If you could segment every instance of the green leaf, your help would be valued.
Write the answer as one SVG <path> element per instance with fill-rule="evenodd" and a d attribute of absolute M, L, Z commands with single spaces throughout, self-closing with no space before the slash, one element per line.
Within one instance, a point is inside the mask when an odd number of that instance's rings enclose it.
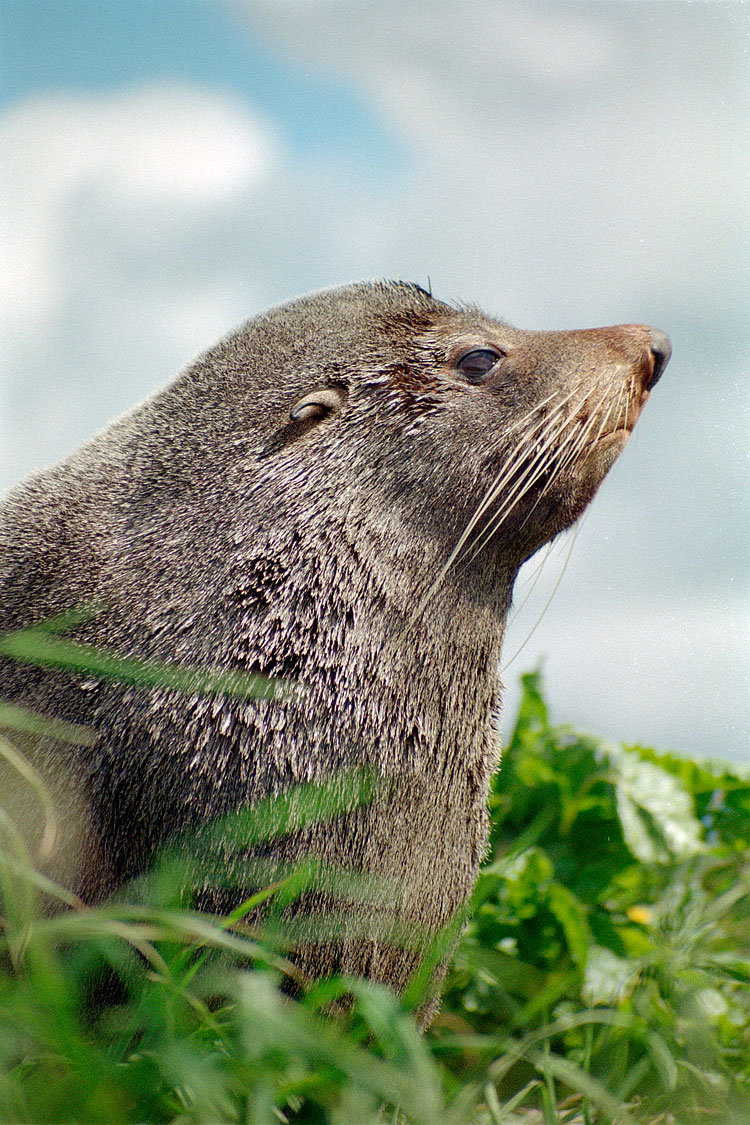
<path fill-rule="evenodd" d="M 549 908 L 563 929 L 571 958 L 578 966 L 583 967 L 587 960 L 590 938 L 585 909 L 573 893 L 560 883 L 553 883 L 548 890 L 548 902 Z"/>
<path fill-rule="evenodd" d="M 618 956 L 605 947 L 594 944 L 590 947 L 585 972 L 584 981 L 581 992 L 582 998 L 587 1004 L 616 1004 L 628 994 L 637 978 L 638 966 L 636 962 Z"/>
<path fill-rule="evenodd" d="M 264 700 L 279 699 L 290 691 L 280 682 L 259 674 L 249 674 L 238 671 L 195 667 L 171 662 L 138 659 L 119 655 L 96 647 L 60 637 L 45 627 L 34 627 L 0 636 L 0 654 L 23 663 L 86 673 L 98 679 L 127 683 L 138 687 L 174 690 L 187 694 L 208 695 L 225 694 L 239 699 L 254 698 Z"/>
<path fill-rule="evenodd" d="M 538 669 L 533 672 L 525 674 L 521 677 L 521 681 L 523 689 L 516 724 L 508 746 L 509 751 L 529 736 L 547 730 L 549 725 L 547 708 L 542 692 L 542 672 Z"/>
<path fill-rule="evenodd" d="M 93 746 L 97 739 L 97 733 L 82 725 L 68 723 L 57 719 L 48 717 L 22 707 L 0 700 L 0 727 L 40 736 L 52 738 L 75 745 Z"/>
<path fill-rule="evenodd" d="M 625 841 L 633 855 L 643 863 L 669 863 L 671 859 L 686 859 L 705 850 L 701 840 L 702 826 L 695 815 L 692 798 L 679 779 L 654 763 L 644 761 L 635 753 L 620 746 L 609 746 L 604 750 L 613 773 L 612 780 L 616 789 L 616 806 Z"/>

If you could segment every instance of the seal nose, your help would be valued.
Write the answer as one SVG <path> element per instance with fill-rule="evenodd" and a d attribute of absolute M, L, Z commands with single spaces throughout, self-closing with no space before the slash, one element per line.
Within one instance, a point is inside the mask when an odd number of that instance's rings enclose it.
<path fill-rule="evenodd" d="M 646 390 L 651 390 L 659 380 L 670 358 L 672 351 L 671 343 L 667 335 L 658 329 L 650 328 L 649 332 L 650 338 L 650 349 L 654 360 L 653 372 L 646 386 Z"/>

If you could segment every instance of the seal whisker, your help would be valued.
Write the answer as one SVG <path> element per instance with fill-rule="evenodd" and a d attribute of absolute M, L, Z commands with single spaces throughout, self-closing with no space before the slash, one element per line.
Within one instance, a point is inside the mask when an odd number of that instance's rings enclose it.
<path fill-rule="evenodd" d="M 578 388 L 574 387 L 570 392 L 555 404 L 555 409 L 552 413 L 541 417 L 534 428 L 523 436 L 523 443 L 515 448 L 510 462 L 501 467 L 498 474 L 490 484 L 466 525 L 452 552 L 425 596 L 425 605 L 449 569 L 459 558 L 462 549 L 470 537 L 472 531 L 485 512 L 492 504 L 526 457 L 526 447 L 539 440 L 549 428 L 553 428 L 564 406 L 577 392 Z M 559 389 L 556 389 L 513 425 L 508 428 L 503 437 L 519 428 L 549 403 L 559 396 Z M 424 610 L 424 604 L 420 603 L 419 611 Z"/>
<path fill-rule="evenodd" d="M 522 428 L 534 415 L 540 413 L 550 402 L 559 397 L 559 387 L 540 402 L 533 407 L 516 422 L 510 424 L 505 432 L 506 435 L 511 434 Z M 576 392 L 572 391 L 555 406 L 564 404 Z"/>
<path fill-rule="evenodd" d="M 621 383 L 616 400 L 610 404 L 600 421 L 597 433 L 593 435 L 593 427 L 599 411 L 610 393 L 610 389 L 606 388 L 601 398 L 592 412 L 587 423 L 581 430 L 572 444 L 565 457 L 561 458 L 560 467 L 560 473 L 570 470 L 575 471 L 577 465 L 580 461 L 581 455 L 597 442 L 605 431 L 608 424 L 613 415 L 617 417 L 619 422 L 620 404 L 626 391 L 626 383 Z M 612 428 L 617 429 L 617 424 Z"/>
<path fill-rule="evenodd" d="M 567 431 L 563 428 L 555 436 L 564 435 L 556 450 L 556 458 L 552 466 L 552 472 L 523 522 L 526 523 L 540 502 L 570 465 L 574 464 L 578 455 L 591 441 L 591 435 L 598 413 L 610 392 L 607 387 L 581 430 L 575 426 L 575 415 L 591 395 L 587 394 L 580 402 L 567 421 Z M 529 480 L 527 475 L 523 479 L 524 486 L 520 492 L 510 493 L 506 503 L 495 516 L 473 547 L 470 560 L 480 553 L 497 533 L 514 508 L 519 504 L 539 477 L 544 475 L 549 467 L 549 461 L 544 461 Z M 611 406 L 600 423 L 599 432 L 594 440 L 598 438 L 607 421 Z"/>
<path fill-rule="evenodd" d="M 550 460 L 549 454 L 552 449 L 556 449 L 558 453 L 565 450 L 567 444 L 574 439 L 576 432 L 573 428 L 576 411 L 582 407 L 586 400 L 586 395 L 557 429 L 551 429 L 546 441 L 538 449 L 533 459 L 506 498 L 505 502 L 472 546 L 471 559 L 475 558 L 493 537 L 512 512 L 522 501 L 537 481 L 546 474 L 551 466 L 553 471 L 550 480 L 543 490 L 542 495 L 554 482 L 560 471 L 555 463 Z M 520 459 L 523 459 L 524 450 L 520 450 Z M 514 470 L 517 465 L 517 460 L 514 464 Z"/>
<path fill-rule="evenodd" d="M 503 504 L 471 546 L 470 560 L 475 558 L 496 533 L 506 519 L 529 492 L 534 485 L 548 470 L 550 463 L 549 453 L 559 442 L 566 420 L 561 427 L 551 428 L 544 441 L 535 445 L 534 455 L 507 494 Z M 520 446 L 517 455 L 510 467 L 509 478 L 514 475 L 518 467 L 526 458 L 526 449 Z"/>
<path fill-rule="evenodd" d="M 558 424 L 565 414 L 564 407 L 577 391 L 577 387 L 555 405 L 555 410 L 540 420 L 536 427 L 525 435 L 521 444 L 515 447 L 512 457 L 501 470 L 499 475 L 487 491 L 480 507 L 482 513 L 490 506 L 516 473 L 520 465 L 526 462 L 529 447 L 534 446 L 534 458 L 537 462 L 555 441 L 559 432 Z M 476 513 L 463 533 L 465 537 L 477 522 Z"/>
<path fill-rule="evenodd" d="M 601 432 L 606 421 L 606 417 L 599 422 L 599 429 L 596 436 L 592 437 L 593 431 L 597 421 L 597 413 L 606 400 L 608 392 L 606 390 L 585 422 L 580 428 L 572 427 L 569 431 L 560 447 L 558 460 L 550 477 L 541 492 L 534 506 L 550 491 L 560 477 L 574 469 L 581 453 L 589 447 L 598 437 Z M 533 507 L 526 518 L 530 518 Z"/>
<path fill-rule="evenodd" d="M 560 471 L 563 472 L 570 468 L 576 461 L 581 452 L 600 437 L 611 413 L 614 404 L 610 403 L 604 416 L 599 421 L 599 427 L 596 434 L 592 437 L 594 426 L 596 425 L 599 412 L 611 393 L 610 387 L 605 387 L 601 396 L 589 414 L 584 424 L 578 429 L 571 430 L 569 448 L 560 459 Z"/>
<path fill-rule="evenodd" d="M 502 466 L 498 474 L 487 488 L 447 559 L 418 604 L 409 622 L 410 627 L 418 620 L 435 592 L 451 567 L 459 562 L 462 552 L 469 541 L 473 531 L 482 517 L 495 501 L 526 457 L 526 447 L 537 440 L 537 430 L 543 431 L 552 423 L 548 417 L 543 417 L 538 422 L 535 428 L 524 436 L 524 443 L 516 448 L 510 462 Z M 540 408 L 535 408 L 524 417 L 530 418 Z M 555 398 L 554 394 L 547 397 L 544 402 L 548 402 Z M 561 404 L 556 404 L 556 409 L 561 411 L 565 400 Z M 557 417 L 553 414 L 552 421 Z"/>
<path fill-rule="evenodd" d="M 601 433 L 612 408 L 612 403 L 603 418 L 598 419 L 598 413 L 606 401 L 609 393 L 606 389 L 586 421 L 580 429 L 572 432 L 569 448 L 560 459 L 560 472 L 563 472 L 575 464 L 582 451 L 587 449 L 589 445 L 599 437 Z M 599 426 L 596 435 L 592 435 L 594 428 L 599 420 Z"/>
<path fill-rule="evenodd" d="M 515 508 L 524 498 L 537 482 L 546 472 L 550 463 L 548 454 L 558 440 L 560 430 L 552 432 L 541 446 L 537 447 L 533 458 L 528 462 L 524 471 L 507 495 L 502 506 L 493 516 L 481 533 L 471 545 L 471 552 L 468 556 L 468 561 L 472 561 L 485 547 Z M 518 457 L 512 463 L 508 476 L 512 477 L 520 464 L 525 460 L 525 450 L 521 449 Z"/>
<path fill-rule="evenodd" d="M 566 403 L 575 392 L 572 392 L 563 399 L 555 404 L 554 411 L 539 418 L 535 426 L 523 435 L 521 444 L 514 448 L 511 460 L 503 465 L 485 492 L 481 501 L 468 522 L 456 547 L 460 549 L 460 545 L 465 542 L 480 517 L 493 502 L 516 471 L 519 464 L 524 461 L 528 447 L 542 440 L 550 429 L 554 427 Z M 550 395 L 539 407 L 529 412 L 521 421 L 525 422 L 540 410 L 542 406 L 551 401 L 556 395 Z M 504 441 L 509 433 L 520 427 L 514 426 L 503 434 Z"/>

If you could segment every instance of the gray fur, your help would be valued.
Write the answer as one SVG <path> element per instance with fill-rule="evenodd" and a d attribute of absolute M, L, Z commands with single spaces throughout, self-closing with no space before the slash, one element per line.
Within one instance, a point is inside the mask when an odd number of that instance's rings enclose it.
<path fill-rule="evenodd" d="M 105 608 L 74 636 L 117 652 L 193 665 L 264 672 L 296 682 L 299 695 L 274 704 L 128 688 L 0 661 L 4 697 L 96 730 L 100 739 L 92 751 L 45 744 L 37 754 L 63 805 L 72 802 L 65 876 L 88 901 L 111 891 L 141 870 L 155 848 L 172 833 L 300 782 L 320 780 L 347 766 L 371 765 L 395 784 L 390 797 L 285 841 L 276 851 L 286 857 L 314 852 L 334 863 L 393 881 L 392 913 L 427 936 L 450 920 L 472 888 L 485 847 L 489 777 L 498 764 L 499 655 L 515 574 L 525 558 L 579 515 L 609 465 L 562 477 L 553 490 L 521 506 L 477 556 L 458 561 L 411 620 L 485 491 L 520 442 L 510 427 L 556 386 L 601 385 L 601 371 L 623 367 L 628 378 L 645 363 L 643 341 L 625 330 L 573 333 L 521 333 L 470 309 L 456 309 L 405 283 L 362 283 L 301 298 L 257 317 L 208 351 L 174 381 L 59 464 L 13 489 L 0 509 L 0 633 L 94 601 Z M 299 954 L 308 972 L 354 971 L 403 988 L 416 959 L 379 940 L 363 941 L 354 916 L 350 937 Z M 451 357 L 461 339 L 479 347 L 490 338 L 509 352 L 491 386 L 473 386 L 461 378 Z M 612 375 L 614 395 L 624 375 Z"/>

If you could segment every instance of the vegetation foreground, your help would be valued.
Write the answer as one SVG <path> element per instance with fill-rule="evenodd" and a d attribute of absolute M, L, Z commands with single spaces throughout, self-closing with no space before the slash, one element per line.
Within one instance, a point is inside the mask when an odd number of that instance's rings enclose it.
<path fill-rule="evenodd" d="M 700 765 L 639 747 L 624 747 L 549 725 L 538 675 L 526 675 L 518 720 L 493 787 L 491 849 L 445 985 L 442 1012 L 426 1037 L 417 1034 L 411 1013 L 424 991 L 420 980 L 400 1002 L 385 988 L 349 980 L 328 981 L 291 1000 L 280 988 L 285 963 L 278 944 L 242 921 L 258 900 L 286 902 L 300 891 L 293 875 L 271 886 L 227 920 L 186 910 L 167 863 L 142 887 L 141 897 L 88 910 L 39 876 L 7 817 L 0 818 L 0 882 L 3 906 L 0 935 L 0 1122 L 219 1123 L 329 1122 L 344 1125 L 394 1121 L 486 1125 L 519 1122 L 637 1125 L 743 1125 L 750 1120 L 750 777 L 728 767 Z M 45 918 L 39 904 L 51 894 L 74 908 Z M 105 968 L 112 985 L 109 1003 L 96 1000 L 92 990 Z M 343 1016 L 325 1015 L 342 995 L 355 997 Z"/>

